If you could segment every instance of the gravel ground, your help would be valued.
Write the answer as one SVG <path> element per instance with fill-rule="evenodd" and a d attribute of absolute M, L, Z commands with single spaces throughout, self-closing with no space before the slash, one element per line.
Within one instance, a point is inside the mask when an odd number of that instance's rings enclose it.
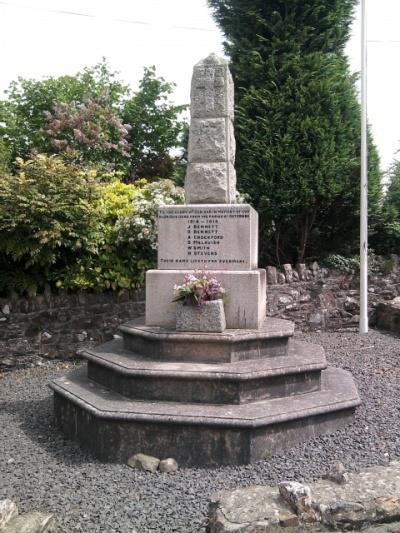
<path fill-rule="evenodd" d="M 356 471 L 369 465 L 383 464 L 400 457 L 400 363 L 400 338 L 374 331 L 365 337 L 348 331 L 344 332 L 306 334 L 298 337 L 325 346 L 330 365 L 345 368 L 352 372 L 358 385 L 363 404 L 358 410 L 354 423 L 333 434 L 317 438 L 307 443 L 249 466 L 220 468 L 215 470 L 195 469 L 183 469 L 173 474 L 149 474 L 131 469 L 124 465 L 101 464 L 79 450 L 77 446 L 63 438 L 53 425 L 51 392 L 46 385 L 52 379 L 65 373 L 73 365 L 61 362 L 0 374 L 0 499 L 8 497 L 17 503 L 21 511 L 36 510 L 54 512 L 57 518 L 58 532 L 174 532 L 203 532 L 206 518 L 208 496 L 217 490 L 255 484 L 274 484 L 285 479 L 307 481 L 320 477 L 334 461 L 341 460 L 350 471 Z"/>

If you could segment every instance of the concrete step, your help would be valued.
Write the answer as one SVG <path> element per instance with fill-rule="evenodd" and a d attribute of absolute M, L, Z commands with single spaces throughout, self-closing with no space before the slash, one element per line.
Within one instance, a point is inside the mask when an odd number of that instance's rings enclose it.
<path fill-rule="evenodd" d="M 176 330 L 153 326 L 145 326 L 143 317 L 133 321 L 123 324 L 119 328 L 123 335 L 125 348 L 152 359 L 176 361 L 214 363 L 233 362 L 252 359 L 260 359 L 271 356 L 286 355 L 288 344 L 288 339 L 294 335 L 294 324 L 290 321 L 272 318 L 267 318 L 260 329 L 228 329 L 221 333 L 176 332 Z"/>
<path fill-rule="evenodd" d="M 348 422 L 360 400 L 351 375 L 342 369 L 330 368 L 322 372 L 321 390 L 291 397 L 264 400 L 236 405 L 141 401 L 128 399 L 95 383 L 87 378 L 84 369 L 52 382 L 50 386 L 54 391 L 56 421 L 65 433 L 104 461 L 125 462 L 131 454 L 140 452 L 161 457 L 174 457 L 181 465 L 196 466 L 248 463 L 265 457 L 277 450 L 287 447 L 321 433 L 330 432 Z"/>
<path fill-rule="evenodd" d="M 80 350 L 80 354 L 88 360 L 88 377 L 93 380 L 129 398 L 148 400 L 211 403 L 229 403 L 238 404 L 270 398 L 289 396 L 320 390 L 320 371 L 327 367 L 323 347 L 298 341 L 292 341 L 289 346 L 287 355 L 264 358 L 264 359 L 215 364 L 187 362 L 154 361 L 125 349 L 121 339 L 116 339 L 93 349 Z"/>

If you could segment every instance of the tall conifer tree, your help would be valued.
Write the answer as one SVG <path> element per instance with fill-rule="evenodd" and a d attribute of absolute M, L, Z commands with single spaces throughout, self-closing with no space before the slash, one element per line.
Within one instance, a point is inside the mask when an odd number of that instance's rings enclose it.
<path fill-rule="evenodd" d="M 331 251 L 347 253 L 356 250 L 358 239 L 360 144 L 360 111 L 355 88 L 355 78 L 351 76 L 344 52 L 356 0 L 209 0 L 215 19 L 226 36 L 225 49 L 230 58 L 236 93 L 236 108 L 237 168 L 239 189 L 248 194 L 251 202 L 260 213 L 261 249 L 262 260 L 279 263 L 301 261 L 310 256 L 320 256 Z M 379 209 L 381 197 L 378 155 L 370 140 L 370 211 Z"/>

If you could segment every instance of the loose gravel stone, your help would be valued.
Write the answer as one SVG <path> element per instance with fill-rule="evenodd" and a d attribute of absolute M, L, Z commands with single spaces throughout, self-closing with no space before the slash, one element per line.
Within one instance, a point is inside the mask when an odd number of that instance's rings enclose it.
<path fill-rule="evenodd" d="M 371 465 L 385 465 L 391 460 L 400 459 L 400 394 L 400 338 L 374 331 L 362 336 L 355 331 L 338 332 L 305 334 L 297 337 L 325 346 L 329 364 L 351 371 L 356 381 L 363 403 L 357 410 L 354 422 L 341 430 L 314 439 L 251 465 L 226 467 L 215 469 L 180 469 L 172 475 L 156 475 L 123 465 L 103 464 L 81 451 L 78 446 L 64 438 L 53 423 L 53 401 L 47 383 L 72 369 L 71 363 L 52 362 L 47 366 L 8 371 L 0 375 L 0 499 L 8 498 L 16 502 L 21 513 L 36 510 L 57 515 L 57 533 L 81 532 L 90 533 L 172 532 L 191 533 L 205 531 L 208 501 L 211 494 L 221 490 L 254 485 L 276 485 L 282 481 L 296 481 L 306 483 L 322 477 L 335 462 L 341 461 L 348 472 L 355 472 Z"/>

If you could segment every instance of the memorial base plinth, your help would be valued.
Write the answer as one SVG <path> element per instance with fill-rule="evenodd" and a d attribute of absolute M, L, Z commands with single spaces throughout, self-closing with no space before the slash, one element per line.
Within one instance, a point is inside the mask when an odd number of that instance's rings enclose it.
<path fill-rule="evenodd" d="M 211 271 L 225 289 L 228 296 L 224 304 L 226 323 L 227 329 L 260 329 L 266 315 L 266 271 L 262 269 L 245 271 Z M 173 287 L 182 283 L 184 274 L 194 272 L 193 270 L 149 270 L 146 274 L 146 325 L 150 326 L 175 327 L 176 303 L 171 302 L 174 296 Z"/>
<path fill-rule="evenodd" d="M 137 319 L 119 326 L 123 336 L 124 348 L 153 360 L 166 361 L 208 363 L 231 363 L 239 361 L 261 359 L 268 357 L 287 355 L 288 343 L 294 332 L 294 325 L 290 321 L 272 318 L 267 318 L 259 329 L 227 329 L 222 333 L 204 332 L 177 332 L 174 327 L 170 328 L 144 325 L 142 319 Z"/>
<path fill-rule="evenodd" d="M 136 324 L 127 324 L 120 327 L 125 339 L 116 339 L 97 348 L 82 350 L 81 355 L 88 360 L 88 367 L 52 382 L 56 421 L 68 437 L 77 441 L 102 461 L 124 462 L 136 452 L 162 457 L 174 457 L 181 466 L 212 466 L 247 463 L 267 457 L 273 453 L 322 433 L 331 432 L 351 420 L 354 411 L 360 400 L 351 375 L 341 369 L 327 368 L 323 348 L 291 339 L 294 324 L 284 320 L 267 319 L 260 330 L 226 331 L 222 333 L 189 334 Z M 206 362 L 212 353 L 221 359 Z M 193 356 L 192 360 L 182 357 L 185 353 Z"/>

